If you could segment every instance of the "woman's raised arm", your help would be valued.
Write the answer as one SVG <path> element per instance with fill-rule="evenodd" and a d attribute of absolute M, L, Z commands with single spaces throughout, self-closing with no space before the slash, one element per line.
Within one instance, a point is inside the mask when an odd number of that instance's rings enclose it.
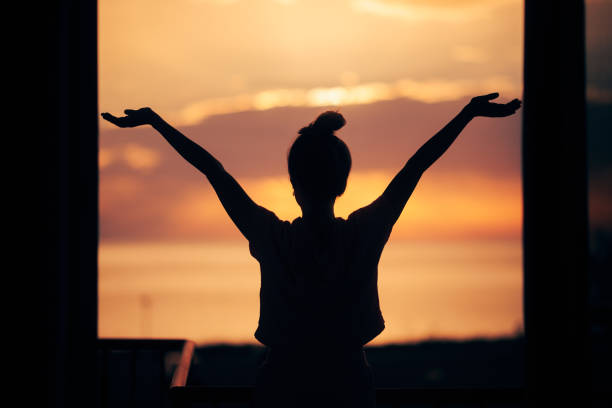
<path fill-rule="evenodd" d="M 475 97 L 444 127 L 424 144 L 407 162 L 390 183 L 384 192 L 371 206 L 384 213 L 384 219 L 392 225 L 400 215 L 405 205 L 415 188 L 423 173 L 438 159 L 443 155 L 465 127 L 472 119 L 478 116 L 493 117 L 505 117 L 513 114 L 521 107 L 521 103 L 517 98 L 506 104 L 491 103 L 490 101 L 498 97 L 498 92 Z"/>
<path fill-rule="evenodd" d="M 209 152 L 188 138 L 168 123 L 150 108 L 143 108 L 136 110 L 125 110 L 125 117 L 116 117 L 108 113 L 102 113 L 103 118 L 119 127 L 134 127 L 144 125 L 150 125 L 159 132 L 180 155 L 207 177 L 227 213 L 243 235 L 249 240 L 256 234 L 255 230 L 260 224 L 260 219 L 269 215 L 268 211 L 258 205 L 250 198 L 239 184 Z"/>

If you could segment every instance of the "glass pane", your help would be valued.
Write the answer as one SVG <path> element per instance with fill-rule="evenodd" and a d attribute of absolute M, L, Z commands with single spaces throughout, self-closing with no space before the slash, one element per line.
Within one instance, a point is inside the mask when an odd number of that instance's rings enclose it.
<path fill-rule="evenodd" d="M 256 202 L 289 221 L 300 215 L 287 174 L 286 155 L 297 131 L 326 109 L 339 109 L 349 124 L 338 133 L 352 151 L 353 167 L 346 193 L 337 201 L 336 216 L 344 217 L 377 197 L 410 156 L 458 112 L 471 96 L 499 91 L 504 102 L 522 95 L 523 5 L 519 0 L 445 1 L 338 0 L 184 0 L 178 1 L 100 0 L 100 110 L 120 114 L 125 108 L 151 107 L 218 158 Z M 102 120 L 100 138 L 100 309 L 99 330 L 100 336 L 189 338 L 201 343 L 253 343 L 259 311 L 259 266 L 249 253 L 248 245 L 228 218 L 205 177 L 187 165 L 152 128 L 117 129 Z M 380 297 L 387 328 L 371 345 L 425 341 L 429 339 L 511 338 L 522 333 L 521 185 L 520 176 L 520 114 L 501 119 L 479 118 L 469 125 L 447 153 L 423 177 L 394 229 L 380 262 Z M 445 375 L 436 371 L 428 377 L 434 383 Z"/>

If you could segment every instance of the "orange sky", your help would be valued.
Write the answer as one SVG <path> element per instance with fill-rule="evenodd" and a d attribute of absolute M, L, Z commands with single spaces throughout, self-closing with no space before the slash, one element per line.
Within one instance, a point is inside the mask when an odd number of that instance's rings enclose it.
<path fill-rule="evenodd" d="M 499 91 L 504 102 L 522 95 L 523 3 L 519 0 L 99 0 L 99 110 L 119 114 L 124 109 L 149 105 L 216 156 L 256 201 L 288 220 L 300 215 L 286 173 L 286 153 L 297 131 L 327 108 L 340 109 L 349 123 L 338 133 L 350 147 L 354 165 L 345 195 L 337 201 L 336 214 L 341 217 L 376 198 L 413 152 L 449 120 L 472 95 Z M 469 125 L 449 151 L 425 174 L 394 229 L 390 243 L 400 248 L 382 255 L 380 291 L 383 311 L 390 325 L 378 342 L 422 339 L 437 333 L 458 337 L 507 334 L 521 322 L 520 236 L 521 232 L 520 113 L 506 119 L 478 119 Z M 185 290 L 203 279 L 208 289 L 212 271 L 194 260 L 181 283 L 164 269 L 151 276 L 150 248 L 157 248 L 167 271 L 181 270 L 180 260 L 200 258 L 201 251 L 215 251 L 240 237 L 203 177 L 187 165 L 151 128 L 115 129 L 100 121 L 100 334 L 110 336 L 173 336 L 205 339 L 212 329 L 216 340 L 251 341 L 256 319 L 257 289 L 256 263 L 245 251 L 228 284 L 223 274 L 218 281 L 231 287 L 219 302 L 202 305 L 202 291 L 186 296 Z M 587 1 L 588 101 L 611 103 L 609 74 L 609 1 Z M 509 251 L 494 251 L 475 275 L 472 262 L 459 263 L 446 253 L 450 247 L 470 259 L 474 239 L 494 246 L 498 237 L 513 242 Z M 591 199 L 591 218 L 609 225 L 609 159 L 604 170 L 591 172 L 592 185 L 607 193 L 606 200 Z M 410 240 L 409 251 L 425 251 L 428 264 L 415 272 L 416 259 L 393 261 L 395 254 L 405 254 L 402 240 Z M 166 300 L 168 281 L 182 287 Z M 176 316 L 191 316 L 192 322 L 177 320 Z M 147 320 L 158 325 L 148 332 Z"/>
<path fill-rule="evenodd" d="M 346 193 L 337 200 L 336 216 L 344 216 L 375 199 L 412 153 L 458 112 L 472 95 L 499 91 L 504 102 L 522 95 L 522 1 L 516 0 L 127 0 L 99 1 L 99 110 L 120 114 L 123 109 L 150 106 L 217 157 L 256 202 L 288 220 L 300 215 L 287 175 L 286 154 L 298 130 L 327 108 L 340 109 L 348 123 L 339 133 L 352 151 L 353 167 Z M 175 336 L 214 341 L 251 341 L 257 312 L 257 265 L 247 252 L 232 252 L 231 260 L 241 259 L 229 275 L 202 265 L 202 251 L 211 251 L 228 241 L 243 240 L 221 207 L 206 179 L 180 158 L 152 128 L 117 129 L 100 122 L 100 336 Z M 520 113 L 507 119 L 475 119 L 440 161 L 424 175 L 393 231 L 388 252 L 381 265 L 381 302 L 390 326 L 378 341 L 406 341 L 438 334 L 460 337 L 509 334 L 521 322 L 519 241 L 521 232 Z M 483 261 L 474 252 L 494 243 L 510 237 L 511 246 Z M 201 280 L 212 294 L 187 290 Z M 157 247 L 162 264 L 145 254 Z M 401 246 L 404 239 L 423 244 Z M 180 288 L 169 292 L 167 281 Z M 486 245 L 461 244 L 478 240 Z"/>
<path fill-rule="evenodd" d="M 135 1 L 100 0 L 100 110 L 119 113 L 126 107 L 151 106 L 211 151 L 257 201 L 288 220 L 300 214 L 286 177 L 285 154 L 297 130 L 327 107 L 341 108 L 349 123 L 341 133 L 352 150 L 354 166 L 346 196 L 339 199 L 336 212 L 340 217 L 376 198 L 412 153 L 454 115 L 469 95 L 499 90 L 505 101 L 521 95 L 522 2 L 516 0 L 426 1 L 346 0 L 229 0 Z M 239 237 L 205 182 L 148 129 L 116 130 L 101 122 L 101 227 L 103 240 L 231 239 Z M 515 117 L 495 121 L 480 119 L 469 127 L 449 153 L 425 175 L 394 232 L 397 238 L 519 237 L 520 231 L 519 120 Z"/>
<path fill-rule="evenodd" d="M 372 100 L 406 97 L 429 102 L 448 100 L 494 88 L 502 90 L 507 98 L 520 96 L 522 45 L 522 4 L 520 0 L 435 0 L 429 1 L 365 0 L 183 0 L 170 2 L 161 0 L 100 0 L 100 105 L 103 110 L 118 111 L 127 106 L 152 105 L 179 124 L 194 123 L 210 114 L 283 106 L 318 106 L 332 104 L 366 103 Z"/>
<path fill-rule="evenodd" d="M 150 128 L 108 130 L 102 133 L 100 214 L 103 240 L 223 240 L 240 238 L 204 177 L 188 165 Z M 520 237 L 521 218 L 519 116 L 498 121 L 487 119 L 469 125 L 464 134 L 439 162 L 425 174 L 394 230 L 394 238 L 425 239 Z M 298 128 L 314 117 L 319 108 L 280 108 L 262 112 L 228 114 L 209 119 L 200 125 L 182 129 L 216 155 L 257 203 L 270 209 L 283 219 L 292 219 L 300 215 L 286 172 L 286 152 Z M 345 217 L 352 211 L 375 200 L 408 157 L 435 131 L 435 124 L 459 108 L 460 103 L 425 104 L 407 101 L 388 101 L 362 106 L 341 108 L 350 124 L 338 134 L 345 139 L 352 151 L 354 165 L 345 194 L 337 200 L 336 215 Z"/>

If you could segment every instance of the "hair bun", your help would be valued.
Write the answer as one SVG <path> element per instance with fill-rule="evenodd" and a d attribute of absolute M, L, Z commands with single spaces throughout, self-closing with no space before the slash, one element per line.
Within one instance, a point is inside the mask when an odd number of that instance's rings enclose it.
<path fill-rule="evenodd" d="M 346 120 L 344 118 L 339 112 L 333 111 L 327 111 L 318 116 L 313 125 L 313 126 L 322 132 L 331 133 L 341 128 L 346 124 Z"/>
<path fill-rule="evenodd" d="M 333 111 L 326 111 L 318 116 L 317 119 L 308 126 L 303 128 L 299 132 L 299 134 L 310 134 L 315 133 L 321 135 L 332 135 L 334 131 L 335 131 L 341 128 L 346 124 L 346 120 L 344 118 L 339 112 Z"/>

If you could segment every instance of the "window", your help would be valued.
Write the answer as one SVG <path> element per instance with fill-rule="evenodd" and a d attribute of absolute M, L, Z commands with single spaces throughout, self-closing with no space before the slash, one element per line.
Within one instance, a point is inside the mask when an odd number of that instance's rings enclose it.
<path fill-rule="evenodd" d="M 522 96 L 522 1 L 461 2 L 360 0 L 316 1 L 116 1 L 99 1 L 100 25 L 100 109 L 118 114 L 126 108 L 151 106 L 217 157 L 256 201 L 286 220 L 300 215 L 286 173 L 286 152 L 297 131 L 324 109 L 339 107 L 349 123 L 339 134 L 351 148 L 354 163 L 346 194 L 338 200 L 336 216 L 343 216 L 376 198 L 413 152 L 458 112 L 469 96 L 500 90 L 503 101 Z M 151 128 L 114 129 L 101 122 L 100 143 L 100 336 L 183 337 L 202 343 L 252 343 L 258 315 L 258 266 L 204 178 L 177 156 Z M 521 183 L 520 178 L 520 116 L 499 120 L 477 119 L 421 181 L 394 230 L 380 264 L 380 297 L 387 328 L 371 345 L 422 341 L 432 338 L 457 339 L 513 337 L 522 331 Z M 436 384 L 447 374 L 435 368 L 424 375 Z"/>

